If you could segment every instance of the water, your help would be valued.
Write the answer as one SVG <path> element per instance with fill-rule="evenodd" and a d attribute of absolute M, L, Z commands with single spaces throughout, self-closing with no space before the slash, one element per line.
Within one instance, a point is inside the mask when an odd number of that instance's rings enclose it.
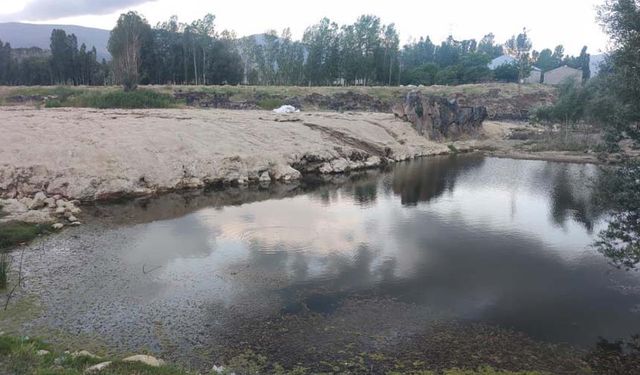
<path fill-rule="evenodd" d="M 600 337 L 625 338 L 640 331 L 640 278 L 637 273 L 620 271 L 589 246 L 605 222 L 593 202 L 591 182 L 598 174 L 597 166 L 490 158 L 475 155 L 430 158 L 397 165 L 384 172 L 371 172 L 342 179 L 339 184 L 326 184 L 232 193 L 211 193 L 207 196 L 121 208 L 117 216 L 125 223 L 104 229 L 87 228 L 72 241 L 59 243 L 52 255 L 67 265 L 65 269 L 55 268 L 45 259 L 40 284 L 59 285 L 46 293 L 47 324 L 78 334 L 98 334 L 129 349 L 142 346 L 161 351 L 171 348 L 247 347 L 256 342 L 274 352 L 277 339 L 284 334 L 288 343 L 313 338 L 314 344 L 335 346 L 341 331 L 328 338 L 311 327 L 325 325 L 384 332 L 386 343 L 396 345 L 423 332 L 430 322 L 479 323 L 520 332 L 535 340 L 589 347 Z M 319 319 L 301 326 L 296 322 Z"/>

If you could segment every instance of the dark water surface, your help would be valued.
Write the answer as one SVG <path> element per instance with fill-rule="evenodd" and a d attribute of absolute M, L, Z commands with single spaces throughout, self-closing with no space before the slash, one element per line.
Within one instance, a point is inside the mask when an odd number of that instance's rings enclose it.
<path fill-rule="evenodd" d="M 78 241 L 59 244 L 56 258 L 79 259 L 84 266 L 53 269 L 39 282 L 63 286 L 43 293 L 49 324 L 74 333 L 97 334 L 129 347 L 144 346 L 166 352 L 176 347 L 205 347 L 218 341 L 251 341 L 251 324 L 262 327 L 271 322 L 304 314 L 350 320 L 351 308 L 360 312 L 355 319 L 366 327 L 370 313 L 384 321 L 401 320 L 385 331 L 388 338 L 406 329 L 416 334 L 429 321 L 477 322 L 519 331 L 537 340 L 589 347 L 601 336 L 616 339 L 640 332 L 640 276 L 612 268 L 604 257 L 588 246 L 605 223 L 592 202 L 591 180 L 598 176 L 598 167 L 589 165 L 487 158 L 476 155 L 430 158 L 394 166 L 385 172 L 374 172 L 344 178 L 342 183 L 292 189 L 284 193 L 258 192 L 245 204 L 241 193 L 231 200 L 237 205 L 225 206 L 220 199 L 178 217 L 78 234 Z M 375 300 L 390 310 L 378 314 Z M 148 213 L 153 207 L 134 208 Z M 304 333 L 313 342 L 315 332 Z M 369 301 L 354 308 L 354 301 Z"/>

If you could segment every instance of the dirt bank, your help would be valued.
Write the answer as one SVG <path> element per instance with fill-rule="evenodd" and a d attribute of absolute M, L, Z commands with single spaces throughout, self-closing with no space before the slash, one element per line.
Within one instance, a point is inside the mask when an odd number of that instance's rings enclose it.
<path fill-rule="evenodd" d="M 0 109 L 2 137 L 0 141 L 0 195 L 4 198 L 31 196 L 40 191 L 73 199 L 88 200 L 111 199 L 122 196 L 148 195 L 157 192 L 214 184 L 244 184 L 251 181 L 267 183 L 274 180 L 284 181 L 298 179 L 301 173 L 336 173 L 366 168 L 419 156 L 446 153 L 449 148 L 421 137 L 406 123 L 389 114 L 371 113 L 308 113 L 277 115 L 265 111 L 193 110 L 135 110 L 46 109 L 5 108 Z"/>

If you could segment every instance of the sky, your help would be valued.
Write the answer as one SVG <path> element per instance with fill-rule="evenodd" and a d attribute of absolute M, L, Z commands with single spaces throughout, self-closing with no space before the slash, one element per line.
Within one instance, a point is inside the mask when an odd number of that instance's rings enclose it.
<path fill-rule="evenodd" d="M 535 49 L 552 48 L 561 43 L 568 54 L 578 54 L 583 45 L 587 45 L 592 54 L 607 51 L 608 39 L 596 21 L 596 7 L 605 0 L 416 0 L 328 0 L 314 1 L 292 0 L 105 0 L 4 0 L 0 10 L 0 22 L 14 21 L 40 23 L 72 24 L 107 29 L 112 29 L 120 13 L 133 9 L 145 16 L 151 25 L 167 20 L 171 15 L 177 15 L 181 22 L 190 22 L 209 13 L 216 15 L 217 30 L 234 30 L 240 36 L 260 33 L 273 29 L 281 32 L 286 26 L 290 28 L 295 39 L 301 38 L 305 28 L 326 16 L 339 25 L 353 23 L 360 14 L 373 14 L 379 16 L 384 24 L 395 23 L 400 34 L 402 43 L 428 35 L 438 43 L 452 33 L 456 39 L 480 38 L 490 32 L 494 33 L 498 42 L 503 42 L 526 27 Z"/>

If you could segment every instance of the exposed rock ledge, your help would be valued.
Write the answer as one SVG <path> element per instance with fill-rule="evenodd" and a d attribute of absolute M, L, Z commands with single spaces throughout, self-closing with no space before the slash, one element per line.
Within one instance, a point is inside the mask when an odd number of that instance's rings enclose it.
<path fill-rule="evenodd" d="M 371 113 L 338 114 L 334 113 L 307 113 L 280 115 L 260 111 L 198 110 L 134 110 L 49 109 L 39 110 L 2 108 L 0 112 L 0 178 L 0 197 L 5 199 L 31 197 L 40 191 L 48 196 L 59 195 L 70 200 L 75 199 L 86 201 L 111 199 L 123 196 L 138 196 L 185 188 L 196 188 L 211 184 L 225 184 L 268 183 L 273 180 L 287 181 L 299 178 L 302 173 L 338 173 L 377 166 L 384 163 L 428 155 L 447 153 L 449 148 L 424 138 L 404 122 L 391 114 Z"/>

